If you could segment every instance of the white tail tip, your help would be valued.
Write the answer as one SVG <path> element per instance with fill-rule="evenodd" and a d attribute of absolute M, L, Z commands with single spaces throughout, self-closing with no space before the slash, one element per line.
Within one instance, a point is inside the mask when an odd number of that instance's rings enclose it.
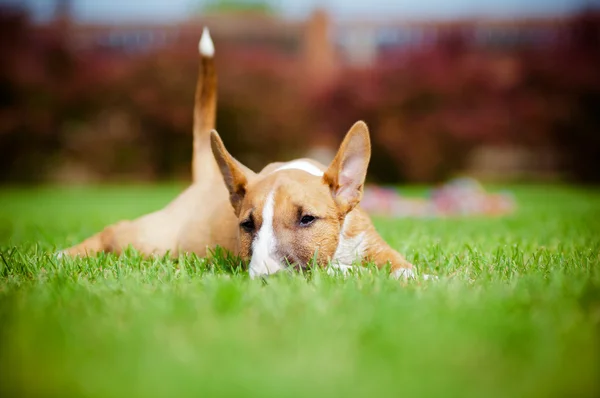
<path fill-rule="evenodd" d="M 199 51 L 201 55 L 208 57 L 214 56 L 215 48 L 214 50 L 214 45 L 207 27 L 206 26 L 203 30 L 199 44 Z"/>

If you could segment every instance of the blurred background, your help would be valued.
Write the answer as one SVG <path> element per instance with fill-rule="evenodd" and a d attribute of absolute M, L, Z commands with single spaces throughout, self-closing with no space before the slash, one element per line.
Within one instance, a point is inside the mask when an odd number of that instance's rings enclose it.
<path fill-rule="evenodd" d="M 209 27 L 215 43 L 219 77 L 218 128 L 232 154 L 252 168 L 259 169 L 269 162 L 307 155 L 329 162 L 347 129 L 361 118 L 371 127 L 373 150 L 369 181 L 383 183 L 434 183 L 458 175 L 468 175 L 484 181 L 561 181 L 596 183 L 600 181 L 600 14 L 598 1 L 541 0 L 484 2 L 472 0 L 442 1 L 403 1 L 371 0 L 359 3 L 347 1 L 174 0 L 164 1 L 23 0 L 0 1 L 0 183 L 93 183 L 105 181 L 187 180 L 190 174 L 192 110 L 198 63 L 197 43 L 204 25 Z"/>

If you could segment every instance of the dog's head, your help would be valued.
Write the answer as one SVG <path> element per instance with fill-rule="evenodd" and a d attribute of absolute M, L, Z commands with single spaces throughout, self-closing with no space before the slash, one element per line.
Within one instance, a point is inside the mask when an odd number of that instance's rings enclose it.
<path fill-rule="evenodd" d="M 352 126 L 343 141 L 334 159 L 326 170 L 309 161 L 303 160 L 284 164 L 269 172 L 256 174 L 244 166 L 229 154 L 218 134 L 214 130 L 211 135 L 212 150 L 230 194 L 230 202 L 239 221 L 239 248 L 241 256 L 250 260 L 249 272 L 252 277 L 275 273 L 290 266 L 305 267 L 314 259 L 319 266 L 325 266 L 333 257 L 338 245 L 345 217 L 360 202 L 371 152 L 368 128 L 364 122 L 359 121 Z"/>

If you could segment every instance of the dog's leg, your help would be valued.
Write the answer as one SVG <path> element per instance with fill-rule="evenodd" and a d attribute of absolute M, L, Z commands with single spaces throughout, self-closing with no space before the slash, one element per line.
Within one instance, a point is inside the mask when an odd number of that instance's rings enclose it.
<path fill-rule="evenodd" d="M 371 253 L 370 260 L 374 262 L 380 269 L 388 264 L 390 265 L 390 276 L 397 279 L 404 279 L 404 280 L 416 278 L 416 267 L 405 259 L 401 254 L 394 250 L 385 243 L 382 238 L 378 237 L 381 243 L 375 247 L 381 248 L 376 251 Z M 426 274 L 420 274 L 420 278 L 427 280 L 439 280 L 438 276 Z"/>
<path fill-rule="evenodd" d="M 104 231 L 103 231 L 88 238 L 82 242 L 76 245 L 58 252 L 57 255 L 60 259 L 64 256 L 86 256 L 105 251 L 105 246 L 103 243 L 103 235 Z"/>
<path fill-rule="evenodd" d="M 367 248 L 365 254 L 365 260 L 373 262 L 378 268 L 382 268 L 390 264 L 390 275 L 395 278 L 402 278 L 406 279 L 415 277 L 415 267 L 409 262 L 399 253 L 390 247 L 385 241 L 377 232 L 374 227 L 367 218 L 364 220 L 368 220 L 368 237 Z"/>
<path fill-rule="evenodd" d="M 63 250 L 58 253 L 58 256 L 61 257 L 65 255 L 70 256 L 85 256 L 97 254 L 97 253 L 107 251 L 113 251 L 115 247 L 114 242 L 116 233 L 128 227 L 131 222 L 129 221 L 122 221 L 120 222 L 109 226 L 100 232 L 90 237 L 78 244 L 69 248 Z"/>
<path fill-rule="evenodd" d="M 174 209 L 164 209 L 129 221 L 121 221 L 107 227 L 97 234 L 72 247 L 62 251 L 62 255 L 81 256 L 92 255 L 99 252 L 113 252 L 119 254 L 130 246 L 144 255 L 163 255 L 169 252 L 173 255 L 177 255 L 179 247 L 178 237 L 185 219 L 185 212 L 179 212 Z"/>
<path fill-rule="evenodd" d="M 394 250 L 390 249 L 388 256 L 391 265 L 390 272 L 391 276 L 395 278 L 401 278 L 406 279 L 415 277 L 415 267 L 409 262 L 400 254 Z"/>

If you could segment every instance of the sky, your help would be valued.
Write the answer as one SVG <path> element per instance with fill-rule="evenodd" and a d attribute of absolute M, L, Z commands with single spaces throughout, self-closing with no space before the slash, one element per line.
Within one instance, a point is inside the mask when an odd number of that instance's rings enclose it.
<path fill-rule="evenodd" d="M 270 0 L 287 18 L 303 18 L 319 5 L 329 10 L 338 19 L 369 18 L 446 18 L 475 16 L 508 17 L 545 14 L 558 14 L 575 10 L 587 5 L 600 6 L 600 0 L 450 0 L 320 0 Z M 74 16 L 79 20 L 89 22 L 166 21 L 182 20 L 190 16 L 192 10 L 196 9 L 203 4 L 201 0 L 72 0 Z M 54 8 L 55 0 L 0 0 L 0 2 L 25 3 L 32 11 L 36 20 L 43 20 L 49 18 Z"/>

